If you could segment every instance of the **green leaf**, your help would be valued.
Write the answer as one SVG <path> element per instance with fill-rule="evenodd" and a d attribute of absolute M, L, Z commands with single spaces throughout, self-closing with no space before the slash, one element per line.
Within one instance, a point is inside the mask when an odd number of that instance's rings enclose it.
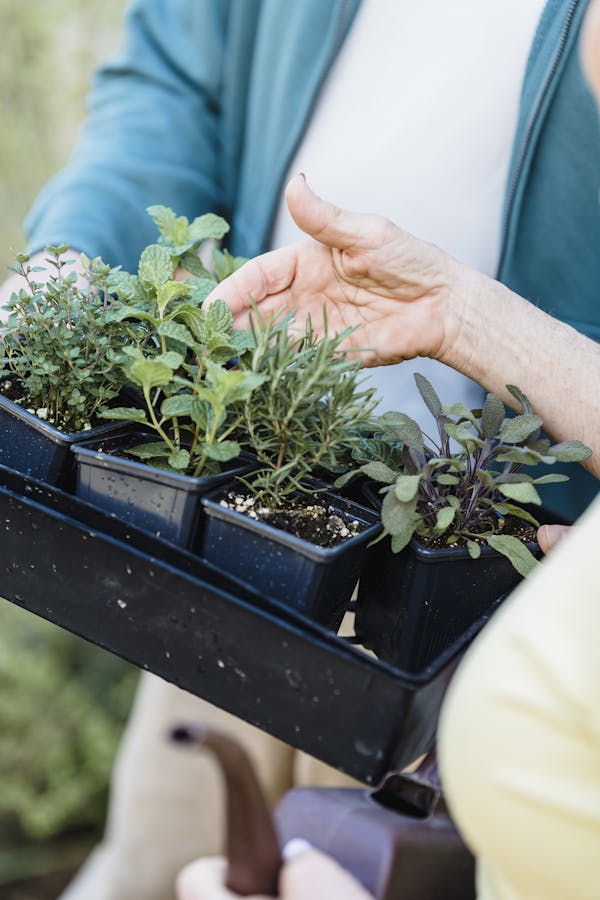
<path fill-rule="evenodd" d="M 154 205 L 147 208 L 147 211 L 154 221 L 160 233 L 171 243 L 175 245 L 182 244 L 188 239 L 188 234 L 189 224 L 187 218 L 183 216 L 177 217 L 175 213 L 168 207 L 160 205 Z"/>
<path fill-rule="evenodd" d="M 427 407 L 436 420 L 442 414 L 442 404 L 435 390 L 429 381 L 421 373 L 414 373 L 414 378 L 417 387 Z"/>
<path fill-rule="evenodd" d="M 489 439 L 493 439 L 503 423 L 506 411 L 503 403 L 494 393 L 488 393 L 482 411 L 481 425 L 484 438 Z"/>
<path fill-rule="evenodd" d="M 204 279 L 212 279 L 212 277 L 196 253 L 192 252 L 187 252 L 180 258 L 180 265 L 194 277 Z"/>
<path fill-rule="evenodd" d="M 143 423 L 147 423 L 147 417 L 144 410 L 137 408 L 114 407 L 101 410 L 98 414 L 99 417 L 107 419 L 131 421 Z"/>
<path fill-rule="evenodd" d="M 159 286 L 157 290 L 157 306 L 162 316 L 166 308 L 170 303 L 178 298 L 186 298 L 190 296 L 191 292 L 190 288 L 186 283 L 173 280 L 169 280 Z"/>
<path fill-rule="evenodd" d="M 339 488 L 343 487 L 350 482 L 353 478 L 359 474 L 359 471 L 356 470 L 347 472 L 335 479 L 333 483 L 334 487 Z"/>
<path fill-rule="evenodd" d="M 446 422 L 445 427 L 447 434 L 456 441 L 463 446 L 470 444 L 477 446 L 481 446 L 483 442 L 481 440 L 477 435 L 473 433 L 471 429 L 461 424 L 457 424 L 450 422 Z"/>
<path fill-rule="evenodd" d="M 522 443 L 542 427 L 542 420 L 538 415 L 527 415 L 520 415 L 505 420 L 498 433 L 498 439 L 503 442 L 508 443 Z"/>
<path fill-rule="evenodd" d="M 467 542 L 467 549 L 469 554 L 472 559 L 478 559 L 481 554 L 481 546 L 476 542 L 469 539 Z"/>
<path fill-rule="evenodd" d="M 184 416 L 190 416 L 192 407 L 192 394 L 177 394 L 177 395 L 164 399 L 161 405 L 161 415 L 166 418 Z"/>
<path fill-rule="evenodd" d="M 384 498 L 381 511 L 382 521 L 385 531 L 393 536 L 397 552 L 409 543 L 416 526 L 416 497 L 411 501 L 403 503 L 398 500 L 393 491 L 389 491 Z"/>
<path fill-rule="evenodd" d="M 206 402 L 195 397 L 192 402 L 191 409 L 191 417 L 194 423 L 198 425 L 202 429 L 206 431 L 209 426 L 210 420 L 210 405 Z"/>
<path fill-rule="evenodd" d="M 556 473 L 554 474 L 550 474 L 533 479 L 533 484 L 542 484 L 557 483 L 569 481 L 569 476 L 565 474 Z"/>
<path fill-rule="evenodd" d="M 541 500 L 534 486 L 528 482 L 522 482 L 518 483 L 498 484 L 498 490 L 505 496 L 520 503 L 528 503 L 541 505 Z"/>
<path fill-rule="evenodd" d="M 529 466 L 536 465 L 539 463 L 553 464 L 555 460 L 551 457 L 542 455 L 527 446 L 522 447 L 515 447 L 497 454 L 495 458 L 497 462 L 513 462 L 520 465 Z"/>
<path fill-rule="evenodd" d="M 592 450 L 588 447 L 578 440 L 571 440 L 562 442 L 551 446 L 548 450 L 548 454 L 554 457 L 557 461 L 564 462 L 579 462 L 588 458 L 592 455 Z"/>
<path fill-rule="evenodd" d="M 455 485 L 460 483 L 460 479 L 455 475 L 447 473 L 443 473 L 438 475 L 436 480 L 439 484 L 450 485 Z"/>
<path fill-rule="evenodd" d="M 370 478 L 386 484 L 391 484 L 395 483 L 398 476 L 389 466 L 381 462 L 374 461 L 366 464 L 362 467 L 362 472 Z"/>
<path fill-rule="evenodd" d="M 195 340 L 193 336 L 186 326 L 172 320 L 165 320 L 160 323 L 158 330 L 159 334 L 172 339 L 189 348 L 195 347 Z"/>
<path fill-rule="evenodd" d="M 254 349 L 255 344 L 252 335 L 249 331 L 241 330 L 233 330 L 229 336 L 229 339 L 235 351 L 237 356 L 242 356 L 246 351 Z"/>
<path fill-rule="evenodd" d="M 493 549 L 507 557 L 519 574 L 526 578 L 535 568 L 538 564 L 536 559 L 528 548 L 516 537 L 505 535 L 492 535 L 487 537 L 487 542 Z"/>
<path fill-rule="evenodd" d="M 518 506 L 508 503 L 493 503 L 492 507 L 496 512 L 502 516 L 507 516 L 509 515 L 526 521 L 537 528 L 540 524 L 537 519 L 526 510 Z"/>
<path fill-rule="evenodd" d="M 450 526 L 454 520 L 456 513 L 456 509 L 452 506 L 447 506 L 437 511 L 436 521 L 434 529 L 437 534 L 443 534 Z"/>
<path fill-rule="evenodd" d="M 170 254 L 166 248 L 156 243 L 145 248 L 140 257 L 138 273 L 141 280 L 153 286 L 156 290 L 167 281 L 171 280 L 173 273 L 173 265 Z"/>
<path fill-rule="evenodd" d="M 208 308 L 206 312 L 206 327 L 213 332 L 218 332 L 228 336 L 233 327 L 233 316 L 227 305 L 221 300 L 215 300 Z"/>
<path fill-rule="evenodd" d="M 515 385 L 506 385 L 508 391 L 520 402 L 525 415 L 533 415 L 533 407 L 527 396 Z"/>
<path fill-rule="evenodd" d="M 199 217 L 195 218 L 189 227 L 189 236 L 196 244 L 210 238 L 219 240 L 225 236 L 230 230 L 228 223 L 222 218 L 212 213 L 208 213 Z"/>
<path fill-rule="evenodd" d="M 174 370 L 178 369 L 182 365 L 184 358 L 181 354 L 174 351 L 167 351 L 156 357 L 156 361 L 163 363 Z"/>
<path fill-rule="evenodd" d="M 221 462 L 225 462 L 237 457 L 241 451 L 241 447 L 236 441 L 230 440 L 225 440 L 218 443 L 210 444 L 206 444 L 203 449 L 206 455 L 211 459 Z"/>
<path fill-rule="evenodd" d="M 421 475 L 417 474 L 418 475 L 401 475 L 397 477 L 394 492 L 397 499 L 404 503 L 413 500 L 418 491 L 421 479 Z"/>
<path fill-rule="evenodd" d="M 155 387 L 167 385 L 171 379 L 173 374 L 173 369 L 165 363 L 157 360 L 147 359 L 134 361 L 130 368 L 130 374 L 132 379 L 146 391 L 148 391 Z"/>
<path fill-rule="evenodd" d="M 184 449 L 178 449 L 168 455 L 168 463 L 173 469 L 184 470 L 188 467 L 190 459 L 189 451 Z"/>
<path fill-rule="evenodd" d="M 127 450 L 128 454 L 133 455 L 141 459 L 146 460 L 158 458 L 165 458 L 169 456 L 171 451 L 167 444 L 161 440 L 141 444 Z"/>
<path fill-rule="evenodd" d="M 217 285 L 217 281 L 210 277 L 199 277 L 187 280 L 187 282 L 191 291 L 191 300 L 196 304 L 201 304 Z"/>
<path fill-rule="evenodd" d="M 411 449 L 422 450 L 424 445 L 422 432 L 418 424 L 411 417 L 399 412 L 387 412 L 379 419 L 385 432 L 397 440 L 402 442 Z"/>
<path fill-rule="evenodd" d="M 121 306 L 110 308 L 106 313 L 106 322 L 120 322 L 129 319 L 148 321 L 154 325 L 158 325 L 160 320 L 145 310 L 131 306 Z"/>

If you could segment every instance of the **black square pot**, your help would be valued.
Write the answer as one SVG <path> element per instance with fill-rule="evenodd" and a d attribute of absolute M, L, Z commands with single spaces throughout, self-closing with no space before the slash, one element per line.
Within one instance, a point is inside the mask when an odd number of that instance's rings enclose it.
<path fill-rule="evenodd" d="M 77 477 L 76 494 L 83 500 L 115 515 L 125 521 L 183 547 L 191 547 L 196 540 L 202 518 L 201 495 L 237 475 L 248 473 L 254 462 L 246 455 L 227 464 L 222 472 L 204 477 L 196 478 L 162 469 L 115 454 L 140 444 L 158 440 L 156 433 L 130 430 L 126 433 L 107 440 L 87 441 L 73 448 L 77 462 Z"/>
<path fill-rule="evenodd" d="M 355 625 L 357 637 L 364 646 L 374 651 L 379 658 L 408 671 L 419 671 L 448 647 L 480 617 L 491 614 L 499 603 L 523 580 L 507 558 L 490 547 L 482 547 L 480 558 L 472 559 L 464 547 L 426 548 L 415 537 L 399 555 L 392 552 L 390 538 L 386 538 L 368 550 L 363 573 L 359 587 Z M 380 497 L 370 485 L 365 492 L 371 504 L 376 505 Z M 537 542 L 527 544 L 528 549 L 538 558 L 542 555 Z"/>
<path fill-rule="evenodd" d="M 124 427 L 123 422 L 109 422 L 81 432 L 67 433 L 61 431 L 0 393 L 0 464 L 55 486 L 70 487 L 72 480 L 74 461 L 70 451 L 74 444 L 92 439 L 97 439 L 123 431 Z M 8 376 L 10 381 L 15 377 Z"/>
<path fill-rule="evenodd" d="M 367 526 L 363 532 L 332 548 L 323 548 L 219 504 L 226 491 L 223 487 L 202 498 L 205 516 L 200 554 L 209 562 L 270 598 L 290 606 L 307 617 L 335 631 L 339 628 L 361 570 L 367 544 L 376 537 L 381 529 L 378 515 L 365 507 L 330 492 L 319 494 L 342 518 L 349 517 Z"/>

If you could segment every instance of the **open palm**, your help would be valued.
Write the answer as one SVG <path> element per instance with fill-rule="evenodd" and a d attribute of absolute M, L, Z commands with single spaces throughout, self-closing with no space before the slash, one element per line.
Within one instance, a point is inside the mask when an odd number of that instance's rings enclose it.
<path fill-rule="evenodd" d="M 250 261 L 215 289 L 209 300 L 219 298 L 228 302 L 239 327 L 245 325 L 252 298 L 263 315 L 282 309 L 295 311 L 300 321 L 310 315 L 315 329 L 322 327 L 324 307 L 330 332 L 338 332 L 349 326 L 357 328 L 348 340 L 348 346 L 364 350 L 363 365 L 370 366 L 388 364 L 421 355 L 442 358 L 444 345 L 451 339 L 447 300 L 456 262 L 434 246 L 418 240 L 383 217 L 348 213 L 318 198 L 310 189 L 302 176 L 296 176 L 288 186 L 285 200 L 297 225 L 312 238 L 260 256 Z"/>

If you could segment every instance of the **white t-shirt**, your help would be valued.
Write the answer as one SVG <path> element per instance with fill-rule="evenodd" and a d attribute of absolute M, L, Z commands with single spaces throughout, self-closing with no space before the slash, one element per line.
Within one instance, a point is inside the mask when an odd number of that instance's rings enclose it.
<path fill-rule="evenodd" d="M 384 214 L 420 238 L 433 242 L 465 263 L 493 277 L 499 261 L 502 208 L 526 61 L 545 0 L 364 0 L 349 35 L 326 80 L 306 132 L 289 169 L 289 176 L 303 170 L 316 193 L 352 211 Z M 471 407 L 479 405 L 483 392 L 463 376 L 433 360 L 421 359 L 369 371 L 382 397 L 381 409 L 400 409 L 428 426 L 432 423 L 415 388 L 412 373 L 417 370 L 428 376 L 446 403 L 461 400 Z M 301 237 L 281 198 L 273 233 L 273 248 L 294 242 Z"/>

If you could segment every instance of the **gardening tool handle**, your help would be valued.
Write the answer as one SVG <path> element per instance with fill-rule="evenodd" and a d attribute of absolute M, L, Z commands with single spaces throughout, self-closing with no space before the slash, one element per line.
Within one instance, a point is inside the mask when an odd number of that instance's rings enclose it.
<path fill-rule="evenodd" d="M 372 798 L 381 805 L 390 808 L 412 815 L 423 817 L 430 815 L 438 804 L 441 794 L 441 787 L 435 746 L 421 761 L 413 772 L 389 773 L 383 781 L 371 794 Z"/>
<path fill-rule="evenodd" d="M 220 766 L 224 782 L 226 795 L 226 851 L 227 861 L 226 888 L 241 896 L 247 896 L 255 894 L 277 897 L 279 872 L 282 863 L 279 844 L 269 809 L 251 763 L 245 751 L 237 742 L 225 734 L 200 726 L 181 725 L 171 731 L 171 738 L 179 743 L 207 749 L 214 754 Z"/>

